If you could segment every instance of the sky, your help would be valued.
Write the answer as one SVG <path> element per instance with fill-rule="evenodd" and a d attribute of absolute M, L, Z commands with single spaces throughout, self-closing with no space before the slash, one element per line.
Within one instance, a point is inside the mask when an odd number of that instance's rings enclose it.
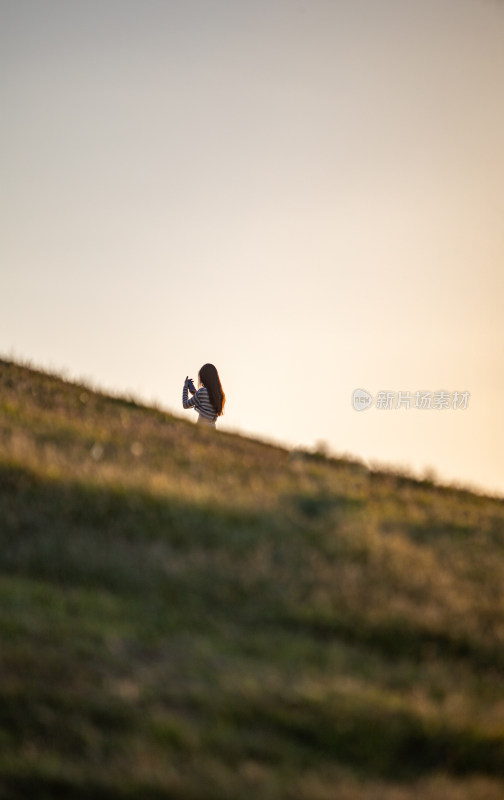
<path fill-rule="evenodd" d="M 217 427 L 293 447 L 323 447 L 330 453 L 408 469 L 418 476 L 434 471 L 438 478 L 504 496 L 503 423 L 504 297 L 504 2 L 493 0 L 183 0 L 0 0 L 0 98 L 3 118 L 0 134 L 0 353 L 115 392 L 128 393 L 196 421 L 196 412 L 181 410 L 182 383 L 208 361 L 216 365 L 228 400 Z M 449 399 L 450 408 L 414 408 L 415 392 L 429 393 L 432 405 L 441 390 Z M 367 390 L 374 400 L 369 408 L 357 412 L 351 403 L 355 389 Z M 452 407 L 455 392 L 469 392 L 467 407 Z M 379 408 L 379 392 L 391 392 L 392 408 Z M 399 391 L 413 400 L 396 407 Z"/>

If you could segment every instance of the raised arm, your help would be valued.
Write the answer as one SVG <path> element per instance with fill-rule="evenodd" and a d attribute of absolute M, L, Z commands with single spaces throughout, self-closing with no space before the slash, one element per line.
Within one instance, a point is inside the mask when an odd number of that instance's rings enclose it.
<path fill-rule="evenodd" d="M 188 399 L 188 379 L 187 376 L 183 387 L 182 400 L 183 408 L 186 409 L 193 408 L 196 403 L 195 395 Z"/>

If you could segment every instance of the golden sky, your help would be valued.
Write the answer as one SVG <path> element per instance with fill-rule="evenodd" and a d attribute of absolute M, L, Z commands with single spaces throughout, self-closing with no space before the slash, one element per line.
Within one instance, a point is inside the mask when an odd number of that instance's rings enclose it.
<path fill-rule="evenodd" d="M 1 351 L 115 390 L 130 391 L 180 414 L 182 381 L 208 360 L 217 365 L 229 402 L 219 425 L 291 445 L 311 446 L 323 440 L 331 451 L 422 470 L 432 466 L 441 477 L 504 493 L 502 397 L 504 262 L 504 103 L 504 4 L 490 0 L 260 0 L 238 3 L 231 0 L 118 0 L 77 2 L 22 0 L 0 3 L 0 89 L 4 121 L 1 134 Z M 467 410 L 403 409 L 354 411 L 350 400 L 356 387 L 370 391 L 470 391 Z"/>

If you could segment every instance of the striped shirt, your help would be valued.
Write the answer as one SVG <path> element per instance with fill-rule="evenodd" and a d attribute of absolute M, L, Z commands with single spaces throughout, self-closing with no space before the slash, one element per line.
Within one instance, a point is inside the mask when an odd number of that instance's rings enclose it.
<path fill-rule="evenodd" d="M 188 399 L 188 387 L 184 385 L 183 390 L 182 401 L 184 409 L 194 408 L 199 412 L 198 422 L 214 425 L 218 417 L 215 408 L 211 402 L 206 387 L 201 387 L 192 397 Z"/>

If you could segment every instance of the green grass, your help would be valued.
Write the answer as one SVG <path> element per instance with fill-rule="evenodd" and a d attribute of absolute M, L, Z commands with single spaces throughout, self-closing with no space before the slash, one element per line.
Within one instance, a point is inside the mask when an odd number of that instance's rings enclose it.
<path fill-rule="evenodd" d="M 358 462 L 283 448 L 234 434 L 206 429 L 126 398 L 111 397 L 14 363 L 0 360 L 0 798 L 142 799 L 169 798 L 328 800 L 491 800 L 504 797 L 504 500 L 384 470 L 370 470 Z"/>

